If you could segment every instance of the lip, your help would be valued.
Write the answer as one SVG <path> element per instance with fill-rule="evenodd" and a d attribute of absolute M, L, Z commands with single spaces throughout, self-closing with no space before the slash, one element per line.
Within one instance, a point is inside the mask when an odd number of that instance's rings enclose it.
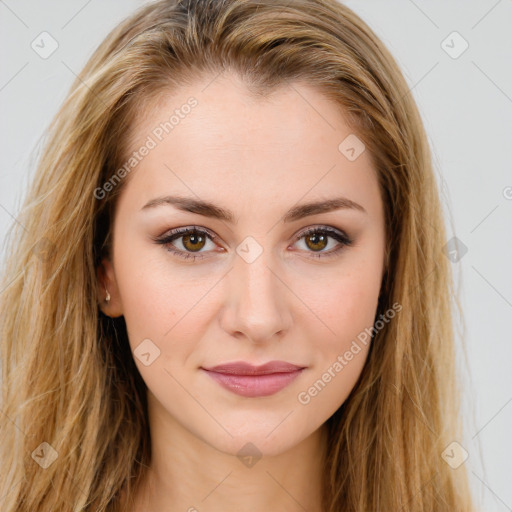
<path fill-rule="evenodd" d="M 246 362 L 236 362 L 214 366 L 209 368 L 202 368 L 206 373 L 223 387 L 236 394 L 247 397 L 260 397 L 272 395 L 283 389 L 296 379 L 305 368 L 304 366 L 300 366 L 282 361 L 272 361 L 259 366 L 255 366 Z"/>

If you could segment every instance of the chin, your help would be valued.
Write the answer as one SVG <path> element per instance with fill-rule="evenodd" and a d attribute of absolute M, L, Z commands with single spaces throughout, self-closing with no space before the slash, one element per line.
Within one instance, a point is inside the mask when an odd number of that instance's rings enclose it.
<path fill-rule="evenodd" d="M 304 425 L 297 424 L 290 422 L 293 412 L 287 419 L 285 414 L 279 414 L 279 421 L 275 421 L 274 417 L 262 420 L 261 413 L 253 417 L 249 414 L 244 415 L 243 423 L 225 422 L 226 429 L 231 433 L 232 437 L 224 431 L 213 438 L 210 431 L 206 436 L 202 436 L 204 441 L 217 450 L 226 454 L 239 457 L 251 456 L 258 457 L 267 456 L 272 457 L 286 452 L 302 442 L 314 432 L 314 428 L 310 431 L 304 431 Z"/>

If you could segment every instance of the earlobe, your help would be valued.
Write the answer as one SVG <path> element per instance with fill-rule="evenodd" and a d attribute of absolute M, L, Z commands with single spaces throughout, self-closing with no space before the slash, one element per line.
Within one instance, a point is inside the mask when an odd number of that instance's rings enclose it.
<path fill-rule="evenodd" d="M 113 318 L 122 316 L 122 308 L 113 266 L 108 258 L 103 258 L 100 264 L 97 268 L 98 300 L 99 307 L 104 314 Z"/>

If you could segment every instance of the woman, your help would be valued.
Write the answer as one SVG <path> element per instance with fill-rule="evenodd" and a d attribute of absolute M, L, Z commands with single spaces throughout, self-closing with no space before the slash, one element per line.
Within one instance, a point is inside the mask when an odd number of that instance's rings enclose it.
<path fill-rule="evenodd" d="M 450 304 L 451 282 L 449 262 L 444 256 L 445 229 L 426 137 L 415 103 L 395 61 L 367 25 L 348 8 L 332 0 L 162 0 L 145 6 L 113 30 L 87 63 L 51 126 L 51 136 L 19 219 L 25 230 L 14 233 L 4 280 L 1 308 L 2 414 L 0 419 L 3 511 L 273 510 L 277 511 L 473 511 L 464 466 L 445 463 L 447 449 L 460 459 L 460 431 Z"/>

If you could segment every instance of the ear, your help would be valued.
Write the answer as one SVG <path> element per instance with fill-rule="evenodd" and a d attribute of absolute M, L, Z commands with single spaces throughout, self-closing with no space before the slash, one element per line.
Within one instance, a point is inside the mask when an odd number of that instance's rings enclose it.
<path fill-rule="evenodd" d="M 97 267 L 98 297 L 99 306 L 102 312 L 106 315 L 113 318 L 122 316 L 122 306 L 114 270 L 112 263 L 106 256 Z M 110 300 L 106 301 L 107 291 L 110 296 Z"/>

